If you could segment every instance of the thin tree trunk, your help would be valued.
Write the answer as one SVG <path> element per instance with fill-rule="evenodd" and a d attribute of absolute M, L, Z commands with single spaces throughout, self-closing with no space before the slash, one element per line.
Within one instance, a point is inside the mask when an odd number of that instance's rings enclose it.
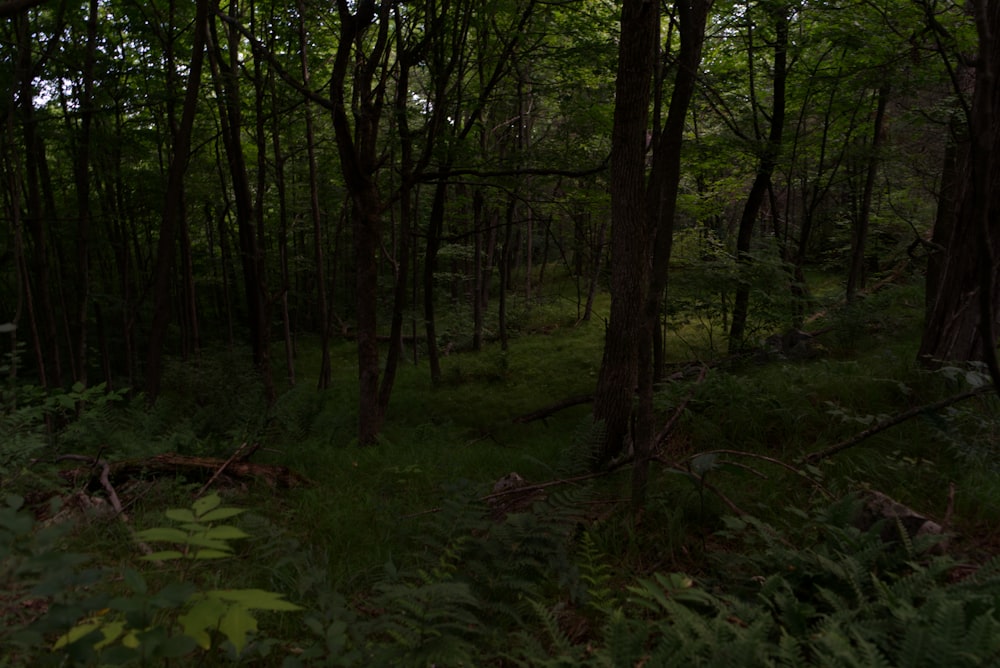
<path fill-rule="evenodd" d="M 162 379 L 163 352 L 167 327 L 170 320 L 170 278 L 173 267 L 177 233 L 183 213 L 183 182 L 189 158 L 192 132 L 199 94 L 208 19 L 209 0 L 196 0 L 196 14 L 193 26 L 194 36 L 187 86 L 180 125 L 174 139 L 168 171 L 168 179 L 157 251 L 157 255 L 153 286 L 154 308 L 150 327 L 146 390 L 149 401 L 154 402 L 159 395 Z"/>
<path fill-rule="evenodd" d="M 638 408 L 636 420 L 635 455 L 632 483 L 633 510 L 639 510 L 645 502 L 649 461 L 653 454 L 653 400 L 654 384 L 662 372 L 662 355 L 657 354 L 660 347 L 657 340 L 662 301 L 666 291 L 681 173 L 681 148 L 688 109 L 694 92 L 711 0 L 681 0 L 676 3 L 681 41 L 677 69 L 666 121 L 658 143 L 654 148 L 653 163 L 646 192 L 647 222 L 652 243 L 652 264 L 649 287 L 643 308 L 638 357 Z"/>
<path fill-rule="evenodd" d="M 307 154 L 308 158 L 309 174 L 310 210 L 313 234 L 315 270 L 317 289 L 317 304 L 320 336 L 321 360 L 317 383 L 318 389 L 328 389 L 331 378 L 331 365 L 329 341 L 330 337 L 330 321 L 326 287 L 327 279 L 325 274 L 321 212 L 319 199 L 318 172 L 315 150 L 315 142 L 312 112 L 310 100 L 306 99 L 304 103 Z M 310 87 L 310 72 L 308 64 L 308 37 L 305 25 L 305 4 L 303 0 L 298 0 L 300 64 L 303 86 Z"/>
<path fill-rule="evenodd" d="M 757 172 L 741 216 L 737 239 L 737 258 L 741 274 L 734 298 L 734 304 L 729 336 L 729 350 L 732 355 L 743 349 L 749 308 L 750 284 L 749 268 L 752 261 L 750 253 L 754 228 L 775 168 L 782 141 L 785 118 L 787 71 L 788 31 L 788 7 L 782 5 L 774 9 L 775 32 L 771 121 L 768 139 L 759 160 Z"/>
<path fill-rule="evenodd" d="M 873 124 L 873 132 L 866 172 L 866 177 L 861 204 L 852 239 L 852 260 L 846 288 L 846 298 L 849 302 L 855 299 L 857 291 L 865 287 L 865 259 L 872 201 L 875 182 L 879 164 L 879 154 L 883 139 L 883 126 L 888 97 L 888 85 L 884 85 L 878 90 L 876 112 Z"/>
<path fill-rule="evenodd" d="M 428 223 L 423 270 L 423 304 L 428 362 L 432 383 L 437 384 L 441 381 L 442 375 L 440 363 L 440 353 L 437 343 L 435 305 L 435 278 L 437 255 L 440 248 L 444 219 L 447 188 L 447 170 L 436 184 Z"/>

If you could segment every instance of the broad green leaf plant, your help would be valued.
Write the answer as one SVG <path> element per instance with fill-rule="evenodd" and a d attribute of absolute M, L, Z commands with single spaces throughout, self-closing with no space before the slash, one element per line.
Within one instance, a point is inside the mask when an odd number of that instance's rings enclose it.
<path fill-rule="evenodd" d="M 120 664 L 136 659 L 143 661 L 184 657 L 200 651 L 207 652 L 228 642 L 232 653 L 242 655 L 259 628 L 255 613 L 261 611 L 295 611 L 301 608 L 285 599 L 281 594 L 260 589 L 215 589 L 200 591 L 191 583 L 193 566 L 200 562 L 233 557 L 231 542 L 249 536 L 234 525 L 217 523 L 240 515 L 244 509 L 223 506 L 217 493 L 196 500 L 189 508 L 168 509 L 165 516 L 177 526 L 155 527 L 137 532 L 136 539 L 142 543 L 166 543 L 169 547 L 145 555 L 142 560 L 160 563 L 173 562 L 178 565 L 178 579 L 151 595 L 146 581 L 137 570 L 125 569 L 122 577 L 133 596 L 113 598 L 105 608 L 81 621 L 56 641 L 52 648 L 86 660 L 99 653 L 102 663 Z M 261 651 L 266 651 L 273 642 L 262 644 Z"/>

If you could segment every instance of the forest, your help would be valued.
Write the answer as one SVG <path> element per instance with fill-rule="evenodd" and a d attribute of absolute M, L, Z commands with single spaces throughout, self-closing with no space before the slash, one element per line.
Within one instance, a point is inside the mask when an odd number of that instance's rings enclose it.
<path fill-rule="evenodd" d="M 0 77 L 4 77 L 0 223 L 0 666 L 987 666 L 1000 664 L 1000 329 L 1000 2 L 934 0 L 295 0 L 0 0 Z"/>

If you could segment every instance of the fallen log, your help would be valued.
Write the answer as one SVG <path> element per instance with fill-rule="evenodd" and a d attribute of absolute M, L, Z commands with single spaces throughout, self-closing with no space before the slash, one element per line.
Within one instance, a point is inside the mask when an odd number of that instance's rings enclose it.
<path fill-rule="evenodd" d="M 130 479 L 181 475 L 194 480 L 210 479 L 249 480 L 260 480 L 274 488 L 290 488 L 308 486 L 312 484 L 307 478 L 285 466 L 253 463 L 241 460 L 234 461 L 211 457 L 200 457 L 169 453 L 165 453 L 147 458 L 111 462 L 97 470 L 92 466 L 69 469 L 59 473 L 63 478 L 79 484 L 86 481 L 87 486 L 100 485 L 102 477 L 115 481 Z"/>

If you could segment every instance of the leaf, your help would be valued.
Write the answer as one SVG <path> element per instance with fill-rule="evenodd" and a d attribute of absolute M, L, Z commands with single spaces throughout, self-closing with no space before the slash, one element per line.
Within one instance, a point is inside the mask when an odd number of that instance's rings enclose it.
<path fill-rule="evenodd" d="M 125 622 L 120 620 L 107 623 L 100 629 L 104 636 L 102 640 L 94 644 L 94 649 L 98 650 L 106 647 L 114 643 L 119 637 L 125 629 Z"/>
<path fill-rule="evenodd" d="M 194 554 L 191 558 L 195 560 L 206 560 L 213 559 L 228 558 L 232 556 L 231 551 L 223 551 L 212 549 L 201 549 L 194 553 Z"/>
<path fill-rule="evenodd" d="M 239 508 L 228 507 L 224 508 L 221 508 L 211 511 L 200 517 L 200 522 L 213 522 L 233 517 L 245 512 L 245 509 Z"/>
<path fill-rule="evenodd" d="M 203 520 L 204 520 L 203 516 L 210 511 L 218 507 L 221 503 L 221 498 L 216 494 L 214 493 L 196 500 L 191 507 L 195 515 Z"/>
<path fill-rule="evenodd" d="M 202 535 L 191 535 L 186 542 L 188 545 L 222 551 L 231 552 L 231 548 L 226 541 L 218 540 L 207 538 Z"/>
<path fill-rule="evenodd" d="M 221 617 L 226 611 L 226 606 L 221 600 L 214 598 L 201 598 L 194 603 L 187 613 L 178 616 L 177 620 L 186 636 L 193 638 L 201 649 L 209 649 L 211 645 L 211 638 L 208 631 L 218 629 Z"/>
<path fill-rule="evenodd" d="M 705 453 L 697 456 L 691 460 L 691 468 L 693 472 L 702 477 L 706 473 L 714 468 L 719 455 L 712 453 Z"/>
<path fill-rule="evenodd" d="M 221 600 L 242 605 L 249 609 L 261 610 L 288 611 L 301 610 L 301 607 L 285 600 L 283 594 L 259 589 L 232 589 L 230 590 L 213 590 L 205 592 L 204 596 L 217 598 Z"/>
<path fill-rule="evenodd" d="M 220 620 L 219 629 L 232 644 L 238 654 L 242 653 L 247 641 L 247 634 L 256 632 L 258 628 L 257 621 L 247 609 L 238 604 L 233 604 L 226 612 Z"/>
<path fill-rule="evenodd" d="M 100 620 L 88 619 L 78 624 L 72 628 L 65 634 L 57 639 L 52 648 L 53 650 L 57 650 L 72 644 L 78 641 L 101 628 L 103 624 Z"/>
<path fill-rule="evenodd" d="M 169 509 L 165 511 L 166 517 L 172 520 L 180 522 L 198 522 L 199 520 L 190 509 Z"/>
<path fill-rule="evenodd" d="M 189 537 L 189 534 L 178 529 L 166 527 L 155 527 L 137 532 L 136 533 L 136 538 L 142 541 L 161 541 L 177 543 L 186 543 Z"/>
<path fill-rule="evenodd" d="M 128 568 L 123 569 L 123 578 L 127 586 L 135 593 L 141 595 L 145 594 L 147 591 L 147 585 L 144 579 L 140 573 L 134 569 Z"/>
<path fill-rule="evenodd" d="M 202 534 L 205 538 L 221 540 L 229 540 L 246 538 L 250 535 L 239 529 L 230 525 L 222 525 L 220 526 L 212 527 L 208 529 Z"/>

